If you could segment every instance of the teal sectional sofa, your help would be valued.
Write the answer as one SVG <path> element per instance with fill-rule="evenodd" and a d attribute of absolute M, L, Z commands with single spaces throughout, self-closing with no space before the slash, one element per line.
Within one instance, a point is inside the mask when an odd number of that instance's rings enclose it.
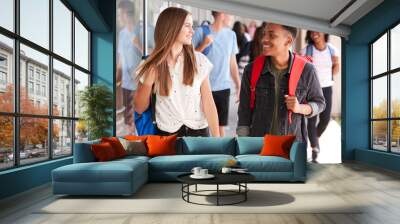
<path fill-rule="evenodd" d="M 176 149 L 178 155 L 150 157 L 142 156 L 129 156 L 121 159 L 105 162 L 96 162 L 90 148 L 91 144 L 99 143 L 99 141 L 93 141 L 75 144 L 74 163 L 52 170 L 52 185 L 54 194 L 81 195 L 132 195 L 142 186 L 148 182 L 176 181 L 176 177 L 181 174 L 190 172 L 192 168 L 198 166 L 209 169 L 210 172 L 218 172 L 226 165 L 228 160 L 235 159 L 242 168 L 247 168 L 249 172 L 255 176 L 257 182 L 304 182 L 306 178 L 306 147 L 305 143 L 294 142 L 290 152 L 290 159 L 272 156 L 259 156 L 263 143 L 263 137 L 214 138 L 210 137 L 184 137 L 177 140 Z"/>

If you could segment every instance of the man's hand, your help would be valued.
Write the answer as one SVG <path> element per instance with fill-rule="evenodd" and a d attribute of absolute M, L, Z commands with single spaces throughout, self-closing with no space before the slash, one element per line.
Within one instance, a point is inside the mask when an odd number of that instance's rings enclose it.
<path fill-rule="evenodd" d="M 288 110 L 290 110 L 294 113 L 301 113 L 301 107 L 298 101 L 296 96 L 291 96 L 285 95 L 285 102 Z"/>
<path fill-rule="evenodd" d="M 293 111 L 291 112 L 305 115 L 309 115 L 312 114 L 313 110 L 311 106 L 308 104 L 300 104 L 298 101 L 296 96 L 291 96 L 285 95 L 285 102 L 288 110 Z"/>

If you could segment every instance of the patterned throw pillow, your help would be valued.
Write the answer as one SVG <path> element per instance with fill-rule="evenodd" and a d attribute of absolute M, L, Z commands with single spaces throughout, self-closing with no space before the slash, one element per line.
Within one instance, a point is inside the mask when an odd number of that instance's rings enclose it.
<path fill-rule="evenodd" d="M 131 155 L 146 156 L 147 154 L 147 150 L 145 144 L 145 143 L 140 140 L 127 140 L 123 138 L 119 138 L 120 141 L 122 145 L 126 152 L 126 155 Z"/>

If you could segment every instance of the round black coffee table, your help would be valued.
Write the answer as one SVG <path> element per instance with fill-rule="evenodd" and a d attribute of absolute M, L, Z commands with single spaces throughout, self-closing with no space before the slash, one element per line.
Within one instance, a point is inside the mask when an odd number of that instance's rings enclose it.
<path fill-rule="evenodd" d="M 187 174 L 178 175 L 177 180 L 182 183 L 182 199 L 189 203 L 203 205 L 217 205 L 217 206 L 238 204 L 247 200 L 247 193 L 249 190 L 246 184 L 255 180 L 255 178 L 253 175 L 246 173 L 231 173 L 225 174 L 219 173 L 213 174 L 215 177 L 211 179 L 194 179 L 190 177 L 191 173 Z M 190 200 L 190 196 L 216 197 L 216 204 L 207 204 L 197 203 Z M 221 203 L 221 197 L 231 197 L 234 196 L 241 196 L 239 200 L 229 203 Z M 216 185 L 216 190 L 198 190 L 196 185 Z M 220 189 L 220 185 L 234 185 L 238 186 L 237 190 L 228 190 Z M 190 186 L 194 186 L 192 185 L 196 186 L 194 191 L 190 191 Z M 215 194 L 205 194 L 210 192 L 215 192 Z"/>

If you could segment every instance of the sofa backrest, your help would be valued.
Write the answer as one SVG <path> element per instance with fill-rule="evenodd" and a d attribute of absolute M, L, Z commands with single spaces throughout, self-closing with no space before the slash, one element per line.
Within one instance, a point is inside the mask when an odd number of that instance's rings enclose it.
<path fill-rule="evenodd" d="M 236 142 L 237 140 L 236 149 L 236 155 L 251 154 L 258 154 L 260 153 L 263 146 L 264 140 L 264 138 L 262 137 L 237 137 Z"/>
<path fill-rule="evenodd" d="M 183 138 L 178 138 L 176 146 L 178 156 L 179 155 L 186 154 L 190 155 L 203 154 L 223 154 L 235 156 L 235 155 L 252 154 L 259 154 L 263 145 L 263 137 L 236 137 L 238 138 L 230 137 L 217 138 L 213 137 L 181 137 Z M 96 144 L 100 143 L 100 140 L 95 140 L 79 143 L 75 143 L 75 146 L 73 158 L 74 163 L 95 162 L 96 160 L 91 150 L 91 144 Z"/>
<path fill-rule="evenodd" d="M 234 156 L 235 154 L 236 143 L 235 138 L 231 137 L 215 138 L 217 137 L 183 137 L 181 143 L 180 147 L 177 146 L 177 154 L 187 154 L 191 155 L 200 154 L 223 154 L 230 155 Z"/>
<path fill-rule="evenodd" d="M 96 161 L 94 155 L 91 150 L 91 145 L 94 144 L 99 144 L 100 142 L 99 138 L 98 140 L 88 141 L 80 143 L 75 143 L 74 151 L 73 156 L 73 163 L 77 163 L 94 162 Z"/>

